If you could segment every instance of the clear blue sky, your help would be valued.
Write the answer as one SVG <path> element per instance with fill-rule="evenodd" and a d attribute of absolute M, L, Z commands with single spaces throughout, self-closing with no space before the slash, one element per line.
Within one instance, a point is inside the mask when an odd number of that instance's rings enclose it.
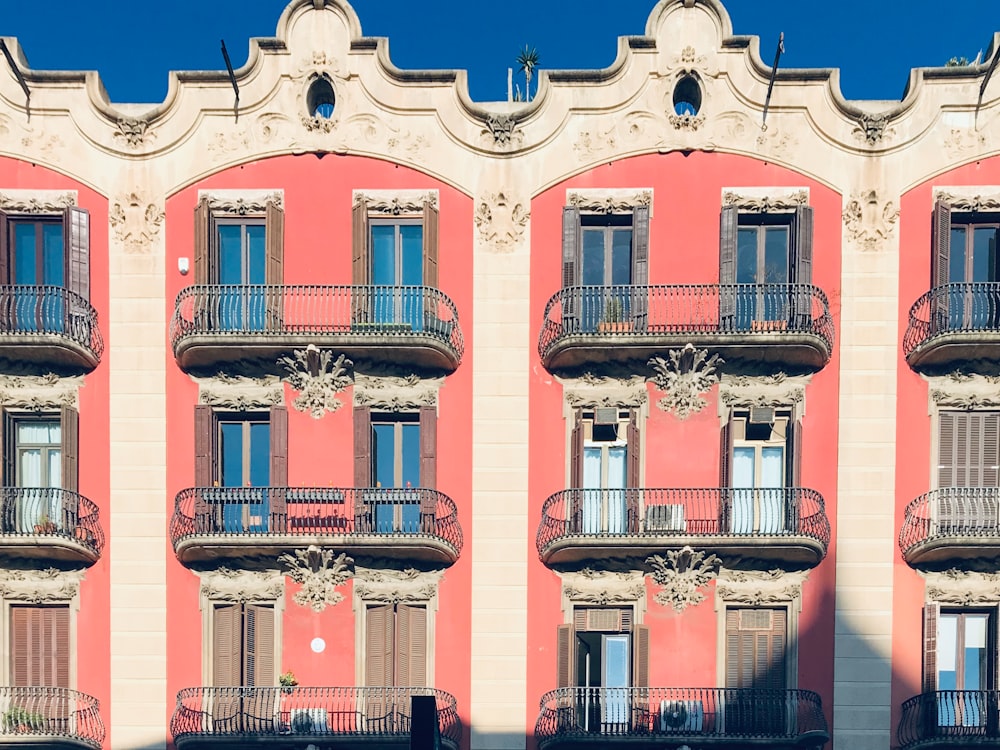
<path fill-rule="evenodd" d="M 218 41 L 224 37 L 236 68 L 246 61 L 250 36 L 273 36 L 285 0 L 0 0 L 0 36 L 17 36 L 32 68 L 98 70 L 113 102 L 160 102 L 166 95 L 168 70 L 224 69 Z M 644 34 L 646 19 L 656 0 L 465 0 L 355 0 L 365 35 L 389 37 L 391 58 L 399 68 L 466 68 L 472 97 L 480 102 L 506 98 L 506 70 L 525 43 L 538 49 L 543 70 L 606 67 L 615 57 L 617 36 Z M 955 55 L 971 58 L 988 47 L 994 31 L 1000 30 L 1000 0 L 728 0 L 735 34 L 760 35 L 764 60 L 772 59 L 779 31 L 785 32 L 786 48 L 781 67 L 840 67 L 843 94 L 852 99 L 900 99 L 911 67 L 939 66 Z"/>

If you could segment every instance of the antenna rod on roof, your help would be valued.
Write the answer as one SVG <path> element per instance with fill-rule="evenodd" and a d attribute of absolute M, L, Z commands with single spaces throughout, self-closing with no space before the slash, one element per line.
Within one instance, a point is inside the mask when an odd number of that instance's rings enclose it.
<path fill-rule="evenodd" d="M 1000 60 L 1000 45 L 999 45 L 990 63 L 980 87 L 974 119 L 974 125 L 978 130 L 978 116 L 985 90 Z"/>
<path fill-rule="evenodd" d="M 221 49 L 226 65 L 229 77 L 235 94 L 234 109 L 234 115 L 238 123 L 239 103 L 240 96 L 238 86 L 233 68 L 224 40 L 221 40 Z"/>
<path fill-rule="evenodd" d="M 781 55 L 784 51 L 784 35 L 782 31 L 779 35 L 779 39 L 773 64 L 763 110 L 762 125 L 762 130 L 766 132 L 766 119 L 773 88 L 778 68 Z"/>
<path fill-rule="evenodd" d="M 0 48 L 10 67 L 26 96 L 26 111 L 28 119 L 30 120 L 30 90 L 19 68 L 15 63 L 13 57 L 4 40 L 0 37 Z"/>

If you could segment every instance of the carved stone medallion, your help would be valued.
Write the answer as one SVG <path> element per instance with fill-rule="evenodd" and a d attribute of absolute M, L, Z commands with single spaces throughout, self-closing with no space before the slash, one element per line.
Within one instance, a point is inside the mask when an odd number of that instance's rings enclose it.
<path fill-rule="evenodd" d="M 152 244 L 159 234 L 164 218 L 164 212 L 139 188 L 128 193 L 121 194 L 112 205 L 109 214 L 109 222 L 115 234 L 116 239 L 123 245 L 126 251 L 131 253 L 150 252 Z"/>
<path fill-rule="evenodd" d="M 530 217 L 530 212 L 523 203 L 509 198 L 506 192 L 489 193 L 478 201 L 475 216 L 475 222 L 479 232 L 480 239 L 491 252 L 502 254 L 512 252 L 520 245 L 524 237 L 526 226 Z"/>
<path fill-rule="evenodd" d="M 701 396 L 719 382 L 719 376 L 715 368 L 724 361 L 716 354 L 709 357 L 707 350 L 696 350 L 690 342 L 682 349 L 668 350 L 668 358 L 654 357 L 648 361 L 656 373 L 649 379 L 666 395 L 656 403 L 661 410 L 674 413 L 681 421 L 702 410 L 708 402 Z"/>
<path fill-rule="evenodd" d="M 842 214 L 846 234 L 848 238 L 866 250 L 872 251 L 878 249 L 893 236 L 900 212 L 893 201 L 882 201 L 875 189 L 853 192 Z"/>
<path fill-rule="evenodd" d="M 697 605 L 705 600 L 705 595 L 700 589 L 716 578 L 721 567 L 721 561 L 716 555 L 694 550 L 688 545 L 680 550 L 667 551 L 666 556 L 653 555 L 645 559 L 651 570 L 650 574 L 654 581 L 663 588 L 654 598 L 662 606 L 672 606 L 675 611 L 681 612 L 689 606 Z"/>
<path fill-rule="evenodd" d="M 333 550 L 311 545 L 307 548 L 281 555 L 277 561 L 285 565 L 288 577 L 302 586 L 292 599 L 299 605 L 311 608 L 314 612 L 321 612 L 328 606 L 333 606 L 343 600 L 343 595 L 335 589 L 351 579 L 353 560 L 344 553 L 336 555 Z"/>
<path fill-rule="evenodd" d="M 353 363 L 342 354 L 334 360 L 333 352 L 320 349 L 311 344 L 304 350 L 295 350 L 292 357 L 282 357 L 278 361 L 288 373 L 284 380 L 289 383 L 293 390 L 299 391 L 299 396 L 293 400 L 293 405 L 296 410 L 309 413 L 314 419 L 319 419 L 327 412 L 336 412 L 343 404 L 336 396 L 352 384 L 354 380 L 350 374 Z"/>

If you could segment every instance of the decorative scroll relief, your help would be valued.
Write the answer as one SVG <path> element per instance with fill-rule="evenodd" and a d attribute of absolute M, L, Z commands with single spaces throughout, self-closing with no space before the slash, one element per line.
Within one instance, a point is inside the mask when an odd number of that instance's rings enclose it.
<path fill-rule="evenodd" d="M 626 572 L 597 571 L 587 568 L 577 572 L 562 573 L 562 588 L 564 597 L 572 603 L 591 604 L 603 606 L 617 604 L 632 603 L 645 600 L 646 588 L 642 571 Z"/>
<path fill-rule="evenodd" d="M 722 601 L 757 606 L 794 601 L 801 598 L 803 583 L 808 579 L 808 571 L 787 572 L 779 569 L 773 569 L 768 571 L 745 571 L 723 570 L 719 573 L 716 588 L 717 597 Z"/>
<path fill-rule="evenodd" d="M 148 252 L 159 234 L 165 215 L 159 204 L 153 201 L 151 197 L 139 188 L 130 192 L 120 194 L 111 207 L 109 215 L 109 222 L 119 243 L 123 245 L 126 251 L 131 253 Z"/>
<path fill-rule="evenodd" d="M 310 343 L 305 350 L 295 350 L 292 357 L 282 357 L 277 361 L 289 373 L 284 379 L 293 389 L 300 392 L 293 402 L 295 410 L 309 413 L 312 418 L 319 419 L 327 412 L 336 412 L 343 404 L 336 396 L 354 382 L 350 374 L 353 363 L 342 354 L 334 360 L 333 351 L 321 349 Z"/>
<path fill-rule="evenodd" d="M 811 375 L 790 376 L 782 372 L 762 376 L 722 375 L 719 388 L 719 403 L 728 406 L 749 406 L 776 407 L 803 404 L 805 396 L 805 389 L 811 380 Z"/>
<path fill-rule="evenodd" d="M 354 592 L 359 599 L 366 602 L 387 604 L 428 602 L 436 597 L 440 582 L 443 578 L 443 570 L 420 571 L 412 568 L 402 570 L 365 568 L 357 567 L 355 573 Z"/>
<path fill-rule="evenodd" d="M 721 567 L 721 561 L 716 555 L 694 550 L 689 546 L 685 546 L 681 550 L 667 551 L 666 556 L 654 555 L 647 558 L 646 562 L 651 568 L 650 576 L 663 589 L 655 595 L 656 602 L 664 606 L 672 606 L 675 611 L 681 612 L 689 606 L 697 605 L 705 600 L 705 595 L 700 589 L 716 578 Z"/>
<path fill-rule="evenodd" d="M 221 372 L 211 378 L 191 377 L 199 388 L 199 403 L 239 411 L 244 411 L 265 408 L 283 403 L 284 393 L 283 385 L 276 376 L 266 376 L 259 378 L 232 376 Z"/>
<path fill-rule="evenodd" d="M 210 210 L 215 212 L 233 214 L 242 216 L 260 214 L 265 213 L 269 203 L 280 209 L 283 205 L 283 189 L 271 190 L 245 191 L 241 190 L 217 190 L 207 191 L 199 190 L 198 200 L 207 199 Z"/>
<path fill-rule="evenodd" d="M 517 127 L 517 120 L 514 115 L 507 113 L 495 113 L 488 115 L 486 122 L 486 128 L 481 131 L 481 139 L 484 143 L 493 145 L 497 150 L 504 151 L 519 148 L 524 142 L 524 131 Z"/>
<path fill-rule="evenodd" d="M 900 211 L 894 202 L 881 200 L 876 189 L 853 192 L 843 212 L 842 217 L 847 237 L 866 250 L 876 250 L 893 236 Z"/>
<path fill-rule="evenodd" d="M 953 372 L 944 376 L 923 376 L 928 382 L 931 402 L 938 407 L 972 410 L 976 409 L 1000 407 L 1000 377 L 971 373 Z"/>
<path fill-rule="evenodd" d="M 655 384 L 658 389 L 667 395 L 656 403 L 660 409 L 666 412 L 673 412 L 681 421 L 701 411 L 707 404 L 702 395 L 719 382 L 719 375 L 716 371 L 717 366 L 725 362 L 716 354 L 709 357 L 707 350 L 697 350 L 689 343 L 682 349 L 669 350 L 667 359 L 655 356 L 648 361 L 656 373 L 648 379 Z"/>
<path fill-rule="evenodd" d="M 10 213 L 23 214 L 50 214 L 61 213 L 65 208 L 77 205 L 78 196 L 77 191 L 33 190 L 10 190 L 0 193 L 0 210 Z"/>
<path fill-rule="evenodd" d="M 617 378 L 605 376 L 598 376 L 588 372 L 577 378 L 556 378 L 563 386 L 566 403 L 573 408 L 590 408 L 603 407 L 636 408 L 647 402 L 648 394 L 645 379 L 638 375 L 627 378 Z"/>
<path fill-rule="evenodd" d="M 311 545 L 307 548 L 281 555 L 277 561 L 285 565 L 287 576 L 302 587 L 293 597 L 294 602 L 318 613 L 342 601 L 344 596 L 335 589 L 352 578 L 353 559 L 342 553 L 338 555 L 331 549 Z"/>
<path fill-rule="evenodd" d="M 68 570 L 64 571 L 52 568 L 38 570 L 34 569 L 20 570 L 4 569 L 0 571 L 0 596 L 5 599 L 33 603 L 65 602 L 74 599 L 79 592 L 79 586 L 84 577 L 84 570 Z"/>
<path fill-rule="evenodd" d="M 79 390 L 84 384 L 83 376 L 62 377 L 50 373 L 43 375 L 26 375 L 22 376 L 0 375 L 0 404 L 6 407 L 42 411 L 60 408 L 64 406 L 78 407 Z"/>
<path fill-rule="evenodd" d="M 962 128 L 953 128 L 944 136 L 942 144 L 948 155 L 953 158 L 958 157 L 966 153 L 984 149 L 986 145 L 986 138 L 984 133 L 972 127 L 964 127 Z"/>
<path fill-rule="evenodd" d="M 416 375 L 402 377 L 394 376 L 374 376 L 355 373 L 353 400 L 355 406 L 368 406 L 373 409 L 391 412 L 412 411 L 424 406 L 436 406 L 438 401 L 438 393 L 444 382 L 444 377 L 430 378 L 422 378 Z"/>
<path fill-rule="evenodd" d="M 606 214 L 631 212 L 637 207 L 652 207 L 653 197 L 653 189 L 636 190 L 620 189 L 580 189 L 567 191 L 566 204 L 585 212 L 602 213 Z"/>
<path fill-rule="evenodd" d="M 435 190 L 428 191 L 406 190 L 391 191 L 371 190 L 362 191 L 355 190 L 352 198 L 354 206 L 364 205 L 370 213 L 382 213 L 394 215 L 421 214 L 428 203 L 433 207 L 437 207 L 439 200 L 439 192 Z"/>
<path fill-rule="evenodd" d="M 116 121 L 116 131 L 113 135 L 115 139 L 131 149 L 137 149 L 155 138 L 155 134 L 147 121 L 136 118 L 121 118 Z"/>
<path fill-rule="evenodd" d="M 853 136 L 860 141 L 864 141 L 870 146 L 875 146 L 884 138 L 892 137 L 896 131 L 892 128 L 888 127 L 889 117 L 886 113 L 862 113 L 857 120 L 857 125 L 852 132 Z"/>
<path fill-rule="evenodd" d="M 259 602 L 280 600 L 284 594 L 284 577 L 278 570 L 258 571 L 222 567 L 201 573 L 201 593 L 203 597 L 213 601 L 238 602 Z"/>
<path fill-rule="evenodd" d="M 749 213 L 769 213 L 787 211 L 793 211 L 800 206 L 807 205 L 809 201 L 809 188 L 764 187 L 762 188 L 723 188 L 722 197 L 722 206 L 736 206 L 739 210 Z"/>
<path fill-rule="evenodd" d="M 934 200 L 948 203 L 954 211 L 967 212 L 991 212 L 1000 211 L 1000 186 L 959 186 L 955 187 L 948 187 L 934 188 Z"/>
<path fill-rule="evenodd" d="M 1000 573 L 951 569 L 941 572 L 919 572 L 925 579 L 927 600 L 941 603 L 963 605 L 995 604 L 1000 602 Z"/>
<path fill-rule="evenodd" d="M 490 250 L 495 253 L 505 254 L 511 252 L 522 243 L 526 227 L 530 217 L 530 212 L 523 203 L 511 198 L 504 192 L 488 193 L 478 201 L 474 219 L 479 233 L 480 241 Z"/>

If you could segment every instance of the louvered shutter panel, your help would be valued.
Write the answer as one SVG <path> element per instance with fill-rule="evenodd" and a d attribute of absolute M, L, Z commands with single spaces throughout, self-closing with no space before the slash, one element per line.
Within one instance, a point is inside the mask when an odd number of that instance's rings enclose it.
<path fill-rule="evenodd" d="M 574 411 L 574 425 L 571 432 L 570 449 L 570 484 L 572 488 L 582 488 L 583 484 L 583 461 L 584 439 L 582 415 L 582 411 L 578 409 Z"/>
<path fill-rule="evenodd" d="M 644 330 L 647 324 L 648 304 L 647 300 L 649 279 L 648 266 L 650 211 L 649 206 L 638 206 L 633 209 L 633 265 L 631 301 L 631 312 L 635 322 L 635 330 Z"/>
<path fill-rule="evenodd" d="M 730 608 L 726 612 L 726 677 L 725 688 L 736 688 L 741 687 L 740 675 L 742 648 L 741 635 L 739 627 L 739 610 Z"/>
<path fill-rule="evenodd" d="M 768 636 L 767 651 L 763 659 L 759 655 L 758 658 L 762 663 L 763 674 L 761 674 L 764 687 L 776 690 L 784 690 L 786 686 L 787 619 L 787 613 L 785 609 L 773 609 L 772 614 L 772 628 Z"/>
<path fill-rule="evenodd" d="M 801 422 L 790 417 L 787 422 L 786 445 L 786 482 L 789 487 L 802 487 L 801 473 L 802 455 L 802 427 Z"/>
<path fill-rule="evenodd" d="M 563 209 L 562 273 L 562 285 L 564 289 L 575 286 L 579 284 L 579 277 L 577 271 L 577 265 L 579 261 L 581 240 L 580 213 L 579 208 L 568 206 Z"/>
<path fill-rule="evenodd" d="M 810 330 L 812 318 L 812 296 L 807 286 L 812 283 L 813 210 L 811 206 L 798 206 L 795 211 L 792 229 L 793 233 L 790 262 L 790 280 L 793 285 L 790 291 L 790 304 L 793 315 L 792 324 L 803 330 Z"/>
<path fill-rule="evenodd" d="M 638 417 L 637 410 L 632 410 L 627 428 L 627 460 L 626 493 L 627 521 L 629 533 L 637 533 L 638 531 L 640 489 L 643 485 L 643 479 L 641 475 L 640 446 L 640 431 L 637 423 Z"/>
<path fill-rule="evenodd" d="M 211 405 L 196 405 L 194 421 L 195 433 L 194 437 L 195 455 L 195 484 L 199 487 L 211 487 L 216 479 L 215 466 L 215 418 Z"/>
<path fill-rule="evenodd" d="M 0 460 L 0 486 L 11 487 L 16 485 L 15 452 L 13 444 L 14 432 L 10 422 L 10 413 L 4 408 L 0 406 L 0 451 L 2 451 L 2 460 Z"/>
<path fill-rule="evenodd" d="M 649 627 L 645 625 L 636 625 L 632 627 L 633 637 L 633 673 L 632 686 L 638 688 L 644 688 L 649 686 Z"/>
<path fill-rule="evenodd" d="M 371 486 L 371 411 L 369 406 L 355 406 L 354 411 L 354 484 L 355 488 L 365 488 Z"/>
<path fill-rule="evenodd" d="M 60 413 L 61 425 L 62 479 L 62 488 L 72 492 L 78 492 L 78 476 L 79 420 L 78 411 L 72 406 L 63 406 Z"/>
<path fill-rule="evenodd" d="M 273 405 L 270 410 L 269 432 L 271 460 L 269 482 L 271 489 L 268 494 L 272 522 L 269 526 L 275 533 L 284 529 L 286 510 L 286 495 L 285 488 L 289 486 L 288 473 L 288 411 L 285 405 Z M 279 528 L 274 528 L 276 523 Z"/>
<path fill-rule="evenodd" d="M 939 449 L 938 472 L 938 487 L 943 488 L 956 486 L 955 464 L 957 449 L 958 418 L 963 415 L 953 412 L 947 412 L 941 411 L 939 415 Z"/>
<path fill-rule="evenodd" d="M 575 652 L 576 638 L 574 626 L 570 624 L 563 624 L 558 626 L 557 631 L 557 688 L 575 687 Z"/>
<path fill-rule="evenodd" d="M 980 480 L 983 487 L 993 488 L 998 487 L 1000 458 L 1000 413 L 994 412 L 987 412 L 982 415 L 983 426 L 982 433 L 982 466 Z"/>
<path fill-rule="evenodd" d="M 11 263 L 11 258 L 14 254 L 13 239 L 10 234 L 10 230 L 8 222 L 8 215 L 4 212 L 0 210 L 0 284 L 7 284 L 12 283 L 10 271 Z"/>
<path fill-rule="evenodd" d="M 90 236 L 89 213 L 86 209 L 75 206 L 69 206 L 64 209 L 63 224 L 67 266 L 66 285 L 69 290 L 76 293 L 84 300 L 90 300 Z"/>
<path fill-rule="evenodd" d="M 265 274 L 265 283 L 269 285 L 283 285 L 284 227 L 284 210 L 273 201 L 268 201 L 266 205 L 266 223 L 265 227 L 267 262 Z"/>
<path fill-rule="evenodd" d="M 53 666 L 52 673 L 53 680 L 50 684 L 56 687 L 70 688 L 70 611 L 68 605 L 44 607 L 52 627 L 52 650 L 49 658 Z"/>
<path fill-rule="evenodd" d="M 400 687 L 412 686 L 417 687 L 426 686 L 427 634 L 426 608 L 421 606 L 398 604 L 396 616 L 396 653 L 395 686 Z"/>
<path fill-rule="evenodd" d="M 368 210 L 367 206 L 363 201 L 359 201 L 353 208 L 352 223 L 352 285 L 369 285 L 369 273 L 368 269 L 369 255 L 369 231 Z"/>
<path fill-rule="evenodd" d="M 213 685 L 217 687 L 229 687 L 240 686 L 242 679 L 241 669 L 242 655 L 241 641 L 242 635 L 242 606 L 237 604 L 215 604 L 213 608 Z"/>
<path fill-rule="evenodd" d="M 274 608 L 268 605 L 247 604 L 244 620 L 244 641 L 245 647 L 244 684 L 248 686 L 266 687 L 276 685 L 274 663 Z"/>
<path fill-rule="evenodd" d="M 732 328 L 732 319 L 735 314 L 736 291 L 733 286 L 736 282 L 736 269 L 735 264 L 737 244 L 738 218 L 738 209 L 734 206 L 726 206 L 721 209 L 720 222 L 720 247 L 719 251 L 720 265 L 719 279 L 720 287 L 719 303 L 720 307 L 720 325 L 724 330 Z"/>
<path fill-rule="evenodd" d="M 436 459 L 437 437 L 437 407 L 424 405 L 420 408 L 419 417 L 420 443 L 420 486 L 429 489 L 436 489 Z"/>
<path fill-rule="evenodd" d="M 933 692 L 937 690 L 937 641 L 938 619 L 940 606 L 936 603 L 928 603 L 924 605 L 923 618 L 923 692 Z"/>
<path fill-rule="evenodd" d="M 31 665 L 34 655 L 32 650 L 33 642 L 31 638 L 32 616 L 34 608 L 20 605 L 13 605 L 10 609 L 10 619 L 11 629 L 9 642 L 10 646 L 10 685 L 17 687 L 26 687 L 31 686 Z"/>
<path fill-rule="evenodd" d="M 203 197 L 196 206 L 194 216 L 194 236 L 193 249 L 194 282 L 197 286 L 212 283 L 213 274 L 211 272 L 210 249 L 213 244 L 211 240 L 212 226 L 209 204 L 207 197 Z"/>
<path fill-rule="evenodd" d="M 423 208 L 423 283 L 424 287 L 438 288 L 439 284 L 438 271 L 439 243 L 439 210 L 432 201 L 425 201 Z"/>
<path fill-rule="evenodd" d="M 931 290 L 946 286 L 950 281 L 950 263 L 951 207 L 947 202 L 937 201 L 934 206 L 932 217 L 931 278 Z M 947 330 L 949 326 L 949 294 L 946 287 L 931 296 L 930 320 L 931 326 L 929 333 Z"/>
<path fill-rule="evenodd" d="M 731 465 L 733 453 L 733 422 L 731 414 L 729 419 L 725 422 L 720 431 L 720 460 L 719 465 L 720 469 L 719 484 L 720 490 L 719 521 L 719 530 L 723 533 L 728 533 L 730 526 L 730 521 L 732 498 L 732 488 Z"/>
<path fill-rule="evenodd" d="M 365 686 L 393 686 L 393 664 L 394 614 L 392 605 L 371 605 L 366 608 L 366 667 Z"/>

